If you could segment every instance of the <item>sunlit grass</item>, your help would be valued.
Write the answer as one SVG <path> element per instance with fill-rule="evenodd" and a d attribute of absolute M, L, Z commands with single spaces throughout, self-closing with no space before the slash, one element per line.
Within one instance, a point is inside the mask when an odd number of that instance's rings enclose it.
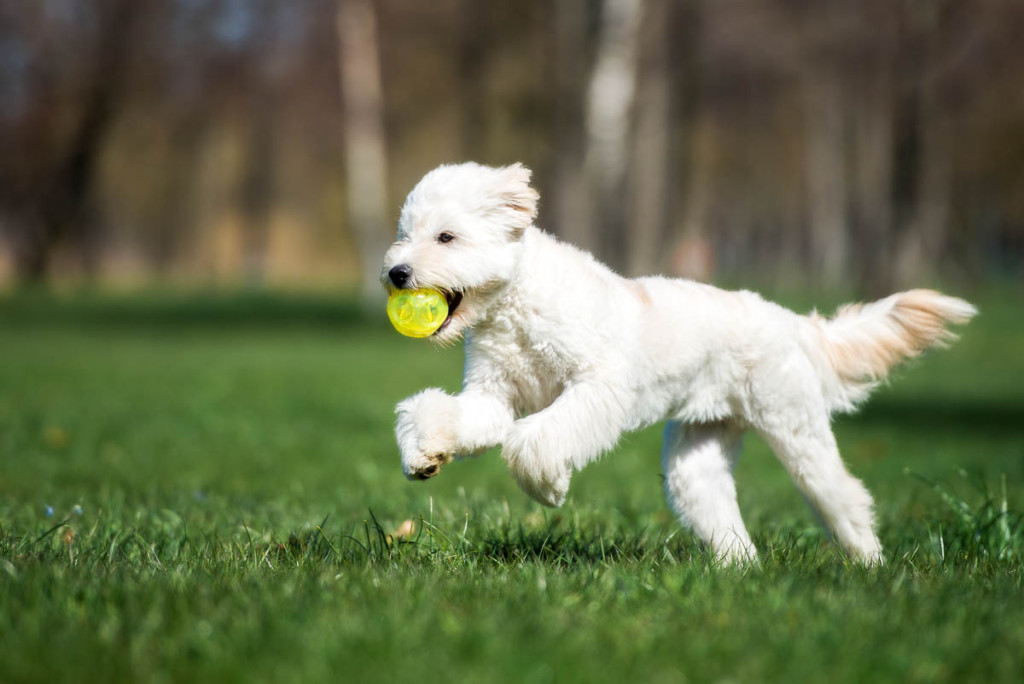
<path fill-rule="evenodd" d="M 612 455 L 577 476 L 567 506 L 553 512 L 531 503 L 517 490 L 494 452 L 453 466 L 427 484 L 402 479 L 391 432 L 393 403 L 424 385 L 458 388 L 461 354 L 402 339 L 352 306 L 329 301 L 289 303 L 200 303 L 194 317 L 187 302 L 0 303 L 0 681 L 706 681 L 1015 681 L 1024 667 L 1024 385 L 1024 325 L 1016 302 L 994 297 L 958 345 L 905 369 L 861 415 L 839 420 L 836 435 L 851 468 L 875 494 L 887 564 L 871 571 L 849 564 L 825 536 L 763 443 L 750 439 L 738 472 L 742 507 L 763 559 L 759 568 L 721 569 L 672 518 L 661 496 L 657 427 L 628 437 Z"/>

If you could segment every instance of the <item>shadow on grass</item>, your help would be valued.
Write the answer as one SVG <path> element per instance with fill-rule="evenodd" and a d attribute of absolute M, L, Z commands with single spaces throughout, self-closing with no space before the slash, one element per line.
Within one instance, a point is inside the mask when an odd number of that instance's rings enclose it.
<path fill-rule="evenodd" d="M 24 293 L 0 298 L 0 320 L 5 324 L 54 327 L 65 325 L 115 329 L 126 328 L 176 329 L 189 328 L 284 327 L 309 327 L 346 328 L 384 323 L 382 304 L 379 311 L 355 297 L 340 295 L 297 295 L 264 292 L 242 293 L 224 294 L 157 294 L 120 297 L 111 295 L 87 295 L 62 296 L 45 293 Z"/>
<path fill-rule="evenodd" d="M 842 419 L 848 425 L 859 425 L 877 427 L 890 426 L 894 428 L 919 430 L 933 432 L 979 432 L 1004 435 L 1016 434 L 1024 437 L 1024 403 L 990 398 L 982 400 L 952 396 L 916 399 L 912 401 L 890 399 L 882 397 L 874 399 L 858 414 Z"/>

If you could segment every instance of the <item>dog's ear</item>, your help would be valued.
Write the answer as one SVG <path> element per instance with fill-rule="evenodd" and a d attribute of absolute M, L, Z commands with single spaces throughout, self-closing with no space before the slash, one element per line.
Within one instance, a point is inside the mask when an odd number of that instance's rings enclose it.
<path fill-rule="evenodd" d="M 518 240 L 536 218 L 539 193 L 530 186 L 531 170 L 519 163 L 496 169 L 498 178 L 496 193 L 498 208 L 510 230 L 512 239 Z"/>

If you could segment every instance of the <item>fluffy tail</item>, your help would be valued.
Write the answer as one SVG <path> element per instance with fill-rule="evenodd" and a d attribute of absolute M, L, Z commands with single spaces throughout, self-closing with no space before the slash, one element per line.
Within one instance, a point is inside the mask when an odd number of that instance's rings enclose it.
<path fill-rule="evenodd" d="M 919 289 L 895 294 L 881 300 L 867 304 L 851 304 L 841 307 L 830 320 L 813 313 L 810 320 L 815 330 L 814 343 L 822 370 L 825 393 L 833 411 L 851 412 L 889 372 L 891 368 L 903 360 L 915 357 L 929 348 L 945 346 L 957 338 L 946 326 L 952 324 L 965 324 L 976 314 L 977 310 L 968 302 L 930 290 Z"/>

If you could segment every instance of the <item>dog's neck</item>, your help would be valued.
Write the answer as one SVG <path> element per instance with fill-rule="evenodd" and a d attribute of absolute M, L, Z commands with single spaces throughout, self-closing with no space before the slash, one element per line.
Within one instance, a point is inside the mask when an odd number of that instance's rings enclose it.
<path fill-rule="evenodd" d="M 493 286 L 485 288 L 482 294 L 487 299 L 482 312 L 473 329 L 483 333 L 496 328 L 504 329 L 514 325 L 514 321 L 523 314 L 519 309 L 522 298 L 522 285 L 527 282 L 530 255 L 536 248 L 537 243 L 545 238 L 545 233 L 535 226 L 531 225 L 524 232 L 517 245 L 519 252 L 511 277 L 507 280 L 495 282 Z"/>
<path fill-rule="evenodd" d="M 511 278 L 495 280 L 487 284 L 474 289 L 474 293 L 478 299 L 482 301 L 481 312 L 478 324 L 488 322 L 492 317 L 508 307 L 513 298 L 521 275 L 523 256 L 525 245 L 517 245 L 521 252 L 514 266 Z"/>

